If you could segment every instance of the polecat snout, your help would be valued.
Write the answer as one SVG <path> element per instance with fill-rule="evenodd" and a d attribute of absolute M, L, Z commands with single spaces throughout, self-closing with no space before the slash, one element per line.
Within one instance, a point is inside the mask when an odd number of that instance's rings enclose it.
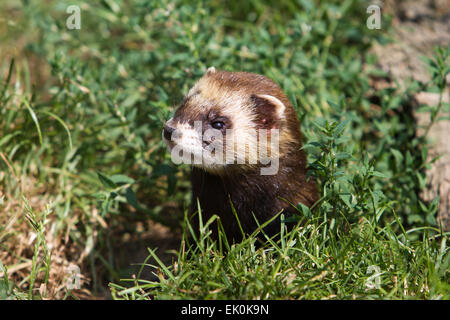
<path fill-rule="evenodd" d="M 217 214 L 220 218 L 228 239 L 238 241 L 242 239 L 240 228 L 232 210 L 231 202 L 238 215 L 240 224 L 245 233 L 251 234 L 257 227 L 253 214 L 261 225 L 283 209 L 286 216 L 296 211 L 290 204 L 302 203 L 310 207 L 317 199 L 316 183 L 311 179 L 306 181 L 306 156 L 301 149 L 302 137 L 296 113 L 283 91 L 272 81 L 265 76 L 244 72 L 234 72 L 220 71 L 210 67 L 205 75 L 191 89 L 171 119 L 166 122 L 163 131 L 163 138 L 169 147 L 173 161 L 178 164 L 187 163 L 192 165 L 193 206 L 196 210 L 198 198 L 202 212 L 203 221 L 207 221 L 212 215 Z M 280 232 L 280 223 L 275 220 L 263 230 L 270 235 Z M 213 236 L 217 237 L 217 228 L 212 228 Z"/>

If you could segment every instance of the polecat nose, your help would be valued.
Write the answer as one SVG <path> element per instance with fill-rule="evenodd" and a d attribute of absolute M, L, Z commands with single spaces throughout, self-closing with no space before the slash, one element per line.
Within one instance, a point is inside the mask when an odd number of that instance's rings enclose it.
<path fill-rule="evenodd" d="M 176 129 L 169 126 L 165 125 L 163 129 L 163 132 L 164 138 L 170 141 L 172 136 L 172 134 L 175 130 Z"/>

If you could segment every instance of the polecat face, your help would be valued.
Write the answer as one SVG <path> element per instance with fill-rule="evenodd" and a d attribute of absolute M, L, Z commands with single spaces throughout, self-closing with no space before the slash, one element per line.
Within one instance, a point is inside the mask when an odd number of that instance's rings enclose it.
<path fill-rule="evenodd" d="M 262 167 L 261 174 L 274 174 L 273 170 L 267 170 L 263 173 L 264 169 L 271 168 L 274 162 L 277 166 L 281 148 L 290 143 L 295 134 L 289 130 L 287 115 L 292 116 L 292 109 L 286 97 L 277 85 L 264 76 L 242 72 L 235 72 L 217 71 L 213 68 L 209 68 L 205 75 L 199 80 L 189 92 L 171 119 L 166 122 L 163 131 L 163 138 L 171 152 L 172 159 L 176 164 L 186 163 L 203 168 L 212 173 L 221 174 L 225 169 L 232 168 L 246 170 Z"/>

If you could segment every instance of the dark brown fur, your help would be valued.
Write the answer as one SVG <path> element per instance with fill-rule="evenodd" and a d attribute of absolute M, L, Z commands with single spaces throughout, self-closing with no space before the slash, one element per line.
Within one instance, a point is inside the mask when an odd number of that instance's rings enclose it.
<path fill-rule="evenodd" d="M 297 155 L 294 160 L 281 160 L 279 174 L 272 176 L 263 176 L 258 173 L 242 174 L 237 176 L 232 173 L 228 175 L 219 176 L 211 174 L 201 169 L 192 167 L 193 204 L 195 209 L 198 198 L 202 212 L 203 221 L 207 221 L 213 214 L 217 214 L 221 219 L 222 224 L 229 240 L 239 241 L 242 237 L 237 221 L 232 211 L 230 201 L 231 201 L 238 215 L 241 226 L 246 234 L 250 234 L 256 229 L 257 225 L 253 216 L 252 211 L 261 225 L 283 209 L 286 216 L 297 212 L 285 199 L 294 204 L 302 203 L 310 207 L 317 199 L 317 193 L 315 183 L 311 180 L 306 183 L 305 171 L 303 170 L 304 160 L 302 156 Z M 270 236 L 280 232 L 279 220 L 275 220 L 265 230 Z M 213 236 L 217 237 L 216 229 L 213 227 Z"/>

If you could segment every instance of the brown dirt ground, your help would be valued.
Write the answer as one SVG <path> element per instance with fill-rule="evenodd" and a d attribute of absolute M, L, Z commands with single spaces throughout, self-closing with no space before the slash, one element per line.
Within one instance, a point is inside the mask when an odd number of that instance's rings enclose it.
<path fill-rule="evenodd" d="M 393 14 L 393 27 L 394 31 L 392 44 L 384 45 L 375 45 L 371 51 L 377 55 L 379 63 L 379 67 L 388 72 L 391 84 L 396 81 L 402 85 L 409 79 L 413 79 L 425 83 L 431 79 L 424 63 L 419 57 L 424 56 L 429 57 L 433 55 L 433 48 L 437 46 L 446 47 L 450 45 L 450 0 L 421 0 L 415 1 L 408 0 L 404 1 L 387 1 L 381 2 L 382 12 Z M 420 195 L 424 201 L 432 201 L 436 196 L 440 196 L 439 218 L 443 225 L 445 230 L 450 230 L 450 144 L 449 140 L 450 120 L 442 120 L 433 124 L 428 136 L 432 145 L 429 155 L 430 160 L 441 154 L 441 158 L 427 171 L 428 184 L 427 189 Z M 423 105 L 436 106 L 438 102 L 438 94 L 421 92 L 414 97 L 413 104 L 417 106 Z M 423 113 L 413 112 L 418 124 L 417 134 L 421 134 L 430 121 L 429 113 Z M 442 101 L 449 102 L 450 98 L 450 89 L 448 86 Z M 450 116 L 448 113 L 440 116 Z M 446 82 L 450 82 L 449 76 Z"/>

